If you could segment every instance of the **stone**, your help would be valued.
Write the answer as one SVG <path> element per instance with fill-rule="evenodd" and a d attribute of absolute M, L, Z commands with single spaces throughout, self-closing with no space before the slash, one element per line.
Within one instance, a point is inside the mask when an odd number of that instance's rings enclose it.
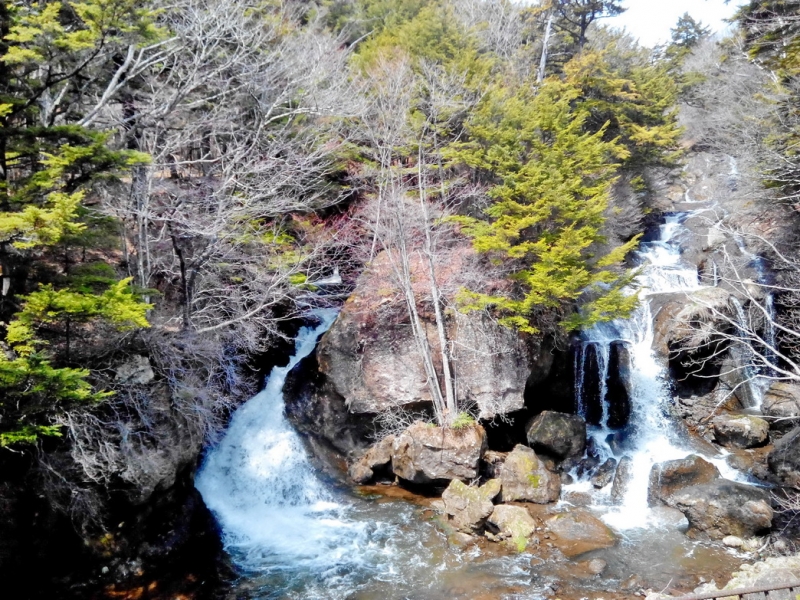
<path fill-rule="evenodd" d="M 116 367 L 115 381 L 127 385 L 145 385 L 153 381 L 155 375 L 148 357 L 141 355 L 133 355 L 127 360 Z"/>
<path fill-rule="evenodd" d="M 450 522 L 454 527 L 460 531 L 468 533 L 479 532 L 483 527 L 487 519 L 494 509 L 493 500 L 499 495 L 501 488 L 500 480 L 492 479 L 479 487 L 469 486 L 458 480 L 453 480 L 443 494 L 444 512 L 451 517 Z"/>
<path fill-rule="evenodd" d="M 590 480 L 593 486 L 598 489 L 602 489 L 612 482 L 614 478 L 617 465 L 617 461 L 613 458 L 609 458 L 598 468 Z"/>
<path fill-rule="evenodd" d="M 523 507 L 509 505 L 497 505 L 487 520 L 488 526 L 492 528 L 494 541 L 505 541 L 519 552 L 523 552 L 529 544 L 531 536 L 536 529 L 536 522 Z"/>
<path fill-rule="evenodd" d="M 555 535 L 554 545 L 568 558 L 572 558 L 590 551 L 613 546 L 616 542 L 616 537 L 609 527 L 587 510 L 579 508 L 555 515 L 547 520 L 546 524 L 551 533 Z"/>
<path fill-rule="evenodd" d="M 385 468 L 390 465 L 392 458 L 392 454 L 395 435 L 389 435 L 369 448 L 362 458 L 352 464 L 348 470 L 348 474 L 355 483 L 362 484 L 369 482 L 374 476 L 375 471 L 381 469 Z"/>
<path fill-rule="evenodd" d="M 502 485 L 501 502 L 524 501 L 542 504 L 558 501 L 561 489 L 560 476 L 548 470 L 533 450 L 525 446 L 517 445 L 507 457 L 500 476 Z"/>
<path fill-rule="evenodd" d="M 740 415 L 722 414 L 712 419 L 712 425 L 716 441 L 722 445 L 729 447 L 744 448 L 752 448 L 762 446 L 769 441 L 769 424 L 763 419 L 750 415 Z"/>
<path fill-rule="evenodd" d="M 772 428 L 781 431 L 787 431 L 797 424 L 800 419 L 800 385 L 795 383 L 778 381 L 773 383 L 764 395 L 761 407 L 762 412 L 769 420 Z"/>
<path fill-rule="evenodd" d="M 744 544 L 744 540 L 736 536 L 727 536 L 722 539 L 722 542 L 725 546 L 733 548 L 741 548 Z"/>
<path fill-rule="evenodd" d="M 712 464 L 696 455 L 691 455 L 686 458 L 658 463 L 653 466 L 650 473 L 648 492 L 648 502 L 652 507 L 660 502 L 669 504 L 668 499 L 683 488 L 711 482 L 721 477 L 717 468 Z"/>
<path fill-rule="evenodd" d="M 718 479 L 712 482 L 685 487 L 670 496 L 667 503 L 684 513 L 689 522 L 689 535 L 696 535 L 701 532 L 712 539 L 721 540 L 729 536 L 735 536 L 740 538 L 751 537 L 770 528 L 772 523 L 773 511 L 769 502 L 769 494 L 763 489 L 724 479 Z"/>
<path fill-rule="evenodd" d="M 600 575 L 607 569 L 607 563 L 604 559 L 596 558 L 589 561 L 587 566 L 590 573 L 594 575 Z"/>
<path fill-rule="evenodd" d="M 457 479 L 462 480 L 471 480 L 478 477 L 481 458 L 486 450 L 486 433 L 482 426 L 476 424 L 459 429 L 442 428 L 418 421 L 398 435 L 393 442 L 391 463 L 394 474 L 411 483 L 428 484 Z"/>
<path fill-rule="evenodd" d="M 630 482 L 633 477 L 633 462 L 630 457 L 625 456 L 620 460 L 614 475 L 611 491 L 611 498 L 614 503 L 618 504 L 622 502 Z"/>
<path fill-rule="evenodd" d="M 784 484 L 796 488 L 800 488 L 800 426 L 793 429 L 774 444 L 774 448 L 770 452 L 767 457 L 769 471 L 776 476 L 779 481 Z"/>
<path fill-rule="evenodd" d="M 586 444 L 586 423 L 581 416 L 551 411 L 544 411 L 532 419 L 526 427 L 526 435 L 528 443 L 536 452 L 550 455 L 560 459 L 579 456 L 583 454 Z"/>

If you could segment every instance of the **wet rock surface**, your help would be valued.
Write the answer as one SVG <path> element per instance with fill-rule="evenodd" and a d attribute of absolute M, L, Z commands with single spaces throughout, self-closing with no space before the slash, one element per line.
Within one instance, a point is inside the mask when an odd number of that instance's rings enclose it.
<path fill-rule="evenodd" d="M 503 504 L 496 506 L 488 519 L 487 523 L 491 530 L 487 535 L 491 541 L 504 542 L 519 552 L 523 552 L 530 542 L 531 536 L 536 529 L 536 522 L 524 507 Z"/>
<path fill-rule="evenodd" d="M 546 468 L 545 464 L 536 454 L 533 450 L 525 446 L 519 445 L 506 457 L 500 477 L 502 485 L 501 502 L 524 501 L 545 504 L 557 501 L 561 491 L 561 482 L 559 476 Z"/>
<path fill-rule="evenodd" d="M 767 457 L 769 471 L 776 477 L 778 481 L 786 485 L 796 488 L 800 488 L 800 426 L 793 429 L 774 444 L 774 447 Z"/>
<path fill-rule="evenodd" d="M 772 428 L 781 431 L 788 431 L 800 422 L 800 385 L 787 382 L 774 382 L 765 393 L 762 403 L 761 410 L 768 419 Z"/>
<path fill-rule="evenodd" d="M 685 514 L 689 522 L 689 535 L 705 534 L 712 539 L 721 540 L 729 536 L 751 537 L 770 528 L 774 514 L 769 502 L 769 493 L 763 489 L 719 478 L 713 482 L 686 487 L 669 496 L 667 503 Z"/>
<path fill-rule="evenodd" d="M 688 487 L 713 482 L 721 477 L 719 470 L 712 464 L 697 455 L 690 455 L 689 457 L 656 464 L 651 468 L 648 491 L 648 502 L 652 507 L 660 502 L 670 504 L 669 499 L 675 494 Z"/>
<path fill-rule="evenodd" d="M 555 536 L 554 543 L 565 556 L 572 558 L 590 551 L 613 546 L 616 542 L 616 537 L 609 527 L 587 510 L 579 508 L 555 515 L 545 522 Z"/>
<path fill-rule="evenodd" d="M 619 460 L 612 483 L 611 496 L 613 503 L 620 503 L 623 499 L 633 476 L 633 462 L 630 457 L 626 456 Z"/>
<path fill-rule="evenodd" d="M 491 515 L 495 507 L 493 501 L 500 493 L 501 485 L 499 480 L 493 479 L 480 486 L 469 486 L 458 480 L 452 481 L 441 497 L 444 504 L 444 512 L 450 516 L 450 523 L 460 531 L 468 533 L 479 532 L 483 527 L 487 518 Z"/>
<path fill-rule="evenodd" d="M 419 422 L 412 425 L 396 437 L 393 442 L 391 466 L 394 474 L 409 482 L 419 484 L 428 484 L 457 479 L 465 481 L 474 479 L 479 476 L 480 463 L 486 448 L 486 432 L 479 424 L 458 429 L 442 428 Z"/>

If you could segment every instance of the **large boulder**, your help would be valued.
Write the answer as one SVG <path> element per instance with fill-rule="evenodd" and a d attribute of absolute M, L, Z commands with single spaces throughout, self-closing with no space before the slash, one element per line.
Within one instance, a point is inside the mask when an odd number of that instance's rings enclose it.
<path fill-rule="evenodd" d="M 369 482 L 375 476 L 375 471 L 383 469 L 390 465 L 392 458 L 393 447 L 395 439 L 395 435 L 389 435 L 369 448 L 365 454 L 351 465 L 348 471 L 349 476 L 355 483 L 362 484 Z"/>
<path fill-rule="evenodd" d="M 397 291 L 386 253 L 380 253 L 359 279 L 355 289 L 344 305 L 336 321 L 320 342 L 318 349 L 319 368 L 330 383 L 333 392 L 344 399 L 350 413 L 376 414 L 399 407 L 429 404 L 432 400 L 427 378 L 404 303 L 396 301 Z M 452 367 L 458 379 L 457 399 L 460 405 L 477 405 L 482 420 L 524 408 L 525 386 L 538 354 L 521 334 L 498 323 L 480 311 L 466 314 L 457 313 L 446 320 L 447 335 L 453 349 Z M 421 305 L 419 313 L 427 332 L 437 369 L 441 369 L 437 330 L 431 312 Z M 458 278 L 466 267 L 472 249 L 465 247 L 454 250 L 451 263 L 441 276 Z M 428 280 L 427 267 L 420 257 L 411 263 L 413 285 L 419 288 L 420 298 L 424 295 Z"/>
<path fill-rule="evenodd" d="M 769 418 L 772 428 L 785 431 L 790 429 L 800 421 L 800 384 L 789 382 L 778 381 L 773 383 L 764 395 L 761 407 L 762 413 Z"/>
<path fill-rule="evenodd" d="M 486 431 L 479 425 L 472 425 L 458 429 L 444 428 L 421 422 L 417 422 L 398 435 L 393 442 L 391 465 L 395 475 L 409 482 L 421 484 L 437 483 L 457 479 L 464 481 L 478 478 L 481 459 L 487 447 Z"/>
<path fill-rule="evenodd" d="M 774 447 L 767 457 L 769 470 L 774 474 L 781 483 L 800 489 L 800 426 L 793 429 L 774 444 Z"/>
<path fill-rule="evenodd" d="M 468 533 L 479 532 L 483 527 L 487 518 L 493 513 L 494 507 L 493 500 L 499 495 L 501 488 L 500 480 L 492 479 L 479 487 L 469 486 L 458 480 L 453 480 L 442 495 L 445 513 L 450 517 L 450 523 L 459 530 Z"/>
<path fill-rule="evenodd" d="M 716 441 L 724 446 L 740 448 L 752 448 L 762 446 L 769 441 L 769 424 L 765 420 L 755 416 L 740 414 L 742 415 L 722 414 L 712 419 L 712 424 Z"/>
<path fill-rule="evenodd" d="M 561 485 L 560 477 L 546 468 L 544 463 L 533 450 L 525 446 L 517 445 L 505 460 L 500 476 L 502 487 L 501 497 L 503 502 L 522 501 L 544 504 L 555 502 L 560 497 Z"/>
<path fill-rule="evenodd" d="M 650 474 L 648 493 L 648 503 L 652 506 L 662 502 L 669 504 L 669 498 L 684 488 L 697 485 L 713 482 L 721 477 L 719 470 L 712 464 L 697 455 L 691 455 L 683 459 L 667 461 L 653 465 Z"/>
<path fill-rule="evenodd" d="M 523 552 L 529 544 L 531 536 L 536 529 L 536 522 L 523 507 L 508 505 L 497 505 L 487 520 L 487 525 L 490 530 L 486 537 L 493 541 L 504 541 L 519 552 Z"/>
<path fill-rule="evenodd" d="M 696 535 L 702 532 L 712 539 L 721 540 L 728 536 L 736 536 L 742 538 L 749 538 L 770 528 L 772 523 L 773 511 L 770 505 L 768 492 L 760 488 L 724 479 L 718 479 L 711 482 L 687 487 L 677 491 L 669 497 L 667 504 L 683 512 L 689 522 L 689 535 Z"/>
<path fill-rule="evenodd" d="M 616 537 L 609 527 L 587 510 L 580 508 L 555 515 L 547 520 L 546 524 L 555 536 L 554 543 L 564 555 L 570 558 L 595 550 L 613 546 L 616 542 Z"/>
<path fill-rule="evenodd" d="M 528 443 L 535 451 L 553 456 L 560 459 L 582 455 L 586 445 L 586 423 L 581 416 L 551 411 L 544 411 L 529 422 L 526 428 L 526 435 Z"/>

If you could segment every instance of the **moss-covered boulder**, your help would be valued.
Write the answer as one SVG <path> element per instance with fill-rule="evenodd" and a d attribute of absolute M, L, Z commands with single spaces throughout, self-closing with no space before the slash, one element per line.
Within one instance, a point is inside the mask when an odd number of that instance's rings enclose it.
<path fill-rule="evenodd" d="M 552 411 L 544 411 L 529 422 L 526 428 L 527 443 L 536 451 L 561 459 L 583 455 L 586 443 L 586 422 L 581 416 Z"/>
<path fill-rule="evenodd" d="M 482 530 L 487 518 L 493 513 L 494 507 L 493 500 L 500 494 L 501 484 L 499 480 L 493 478 L 480 487 L 466 485 L 458 480 L 452 481 L 442 496 L 445 512 L 448 516 L 450 524 L 460 531 L 468 533 L 478 532 Z"/>
<path fill-rule="evenodd" d="M 536 522 L 523 507 L 509 505 L 497 505 L 488 519 L 487 523 L 490 530 L 487 534 L 487 538 L 493 541 L 505 543 L 522 553 L 527 547 L 536 528 Z"/>
<path fill-rule="evenodd" d="M 547 469 L 544 463 L 533 450 L 525 446 L 517 445 L 507 457 L 503 466 L 500 478 L 502 485 L 501 497 L 502 502 L 523 501 L 545 504 L 557 501 L 560 495 L 561 487 L 560 477 Z"/>

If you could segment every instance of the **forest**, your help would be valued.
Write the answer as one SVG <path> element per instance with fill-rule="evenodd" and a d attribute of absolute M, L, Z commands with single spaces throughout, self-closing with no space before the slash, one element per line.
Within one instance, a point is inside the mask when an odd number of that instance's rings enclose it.
<path fill-rule="evenodd" d="M 22 0 L 0 4 L 0 516 L 0 573 L 9 586 L 27 586 L 13 598 L 234 597 L 207 590 L 242 575 L 224 519 L 194 477 L 272 371 L 286 364 L 302 331 L 328 310 L 341 311 L 311 358 L 286 375 L 285 415 L 321 462 L 346 464 L 334 478 L 362 484 L 393 482 L 423 496 L 474 492 L 503 480 L 503 491 L 482 499 L 492 515 L 515 500 L 548 506 L 560 496 L 512 496 L 507 480 L 521 445 L 539 466 L 526 476 L 566 489 L 578 479 L 616 487 L 626 458 L 633 464 L 645 446 L 646 395 L 636 373 L 651 344 L 669 381 L 661 413 L 707 444 L 737 455 L 727 463 L 744 474 L 729 497 L 769 510 L 769 524 L 702 527 L 677 491 L 661 499 L 710 540 L 763 538 L 775 557 L 789 554 L 800 534 L 791 527 L 800 503 L 800 325 L 800 261 L 797 257 L 800 196 L 800 0 L 750 0 L 735 12 L 732 33 L 722 38 L 687 13 L 673 26 L 671 42 L 650 49 L 604 21 L 626 10 L 621 0 L 145 0 Z M 399 459 L 403 438 L 414 447 L 416 432 L 459 440 L 477 431 L 480 467 L 460 475 L 425 471 L 422 458 Z M 128 590 L 162 578 L 177 555 L 190 563 L 197 538 L 207 547 L 205 586 L 186 584 L 193 595 L 134 595 Z M 463 534 L 531 549 L 528 539 L 487 514 L 465 527 L 444 496 L 445 520 Z M 669 252 L 679 238 L 653 237 L 674 215 L 686 232 L 676 263 L 647 262 L 654 244 Z M 356 598 L 341 591 L 294 589 L 251 598 Z M 655 332 L 643 351 L 625 323 L 643 320 Z M 37 585 L 24 575 L 30 562 L 54 562 Z M 747 476 L 770 488 L 765 498 L 751 496 Z M 687 268 L 696 285 L 668 288 Z M 574 436 L 578 447 L 559 450 L 553 439 Z M 483 597 L 474 591 L 421 597 Z M 503 454 L 502 476 L 487 456 Z M 474 447 L 444 447 L 465 457 Z"/>

